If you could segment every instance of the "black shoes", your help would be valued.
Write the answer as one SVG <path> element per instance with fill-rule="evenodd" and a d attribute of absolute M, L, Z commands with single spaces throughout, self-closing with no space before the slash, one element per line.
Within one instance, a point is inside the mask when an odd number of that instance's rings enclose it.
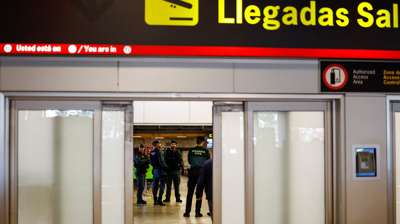
<path fill-rule="evenodd" d="M 182 202 L 182 201 L 179 197 L 178 199 L 177 197 L 176 202 Z M 170 202 L 170 199 L 166 199 L 162 202 L 167 203 L 165 202 Z"/>
<path fill-rule="evenodd" d="M 202 217 L 204 216 L 200 213 L 196 213 L 195 217 Z M 184 213 L 183 216 L 186 217 L 190 217 L 190 214 L 188 213 Z"/>
<path fill-rule="evenodd" d="M 161 206 L 165 206 L 165 205 L 161 200 L 160 198 L 157 202 L 157 205 Z"/>
<path fill-rule="evenodd" d="M 137 201 L 137 205 L 143 204 L 147 204 L 147 202 L 143 200 L 139 201 Z"/>

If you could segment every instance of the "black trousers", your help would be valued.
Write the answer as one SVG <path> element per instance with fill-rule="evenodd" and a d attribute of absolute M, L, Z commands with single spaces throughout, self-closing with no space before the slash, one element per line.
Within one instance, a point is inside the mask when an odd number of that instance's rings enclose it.
<path fill-rule="evenodd" d="M 208 199 L 208 202 L 210 214 L 212 221 L 213 219 L 213 203 L 212 199 Z"/>
<path fill-rule="evenodd" d="M 189 214 L 191 211 L 192 201 L 195 190 L 197 183 L 198 177 L 199 179 L 201 167 L 197 167 L 199 168 L 191 168 L 188 175 L 189 178 L 188 183 L 188 191 L 186 203 L 186 209 L 185 213 Z M 196 200 L 196 211 L 195 209 L 196 214 L 199 213 L 200 213 L 201 206 L 202 204 L 202 200 Z"/>

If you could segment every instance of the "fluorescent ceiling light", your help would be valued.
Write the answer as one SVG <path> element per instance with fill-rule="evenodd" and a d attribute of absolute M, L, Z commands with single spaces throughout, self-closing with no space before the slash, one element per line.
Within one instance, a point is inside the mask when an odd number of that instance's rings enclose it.
<path fill-rule="evenodd" d="M 177 136 L 177 138 L 186 138 L 186 136 Z"/>
<path fill-rule="evenodd" d="M 132 136 L 135 138 L 141 138 L 143 136 Z"/>
<path fill-rule="evenodd" d="M 155 137 L 155 139 L 164 139 L 164 137 Z"/>

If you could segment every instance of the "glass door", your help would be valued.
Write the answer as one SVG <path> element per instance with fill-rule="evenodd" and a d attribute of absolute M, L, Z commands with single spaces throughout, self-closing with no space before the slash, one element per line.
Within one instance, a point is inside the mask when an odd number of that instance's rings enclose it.
<path fill-rule="evenodd" d="M 15 224 L 36 223 L 50 224 L 57 223 L 96 223 L 100 215 L 98 204 L 100 162 L 94 158 L 99 154 L 100 146 L 101 103 L 97 101 L 93 102 L 83 101 L 78 102 L 70 101 L 13 101 L 12 123 L 11 172 L 11 223 Z"/>
<path fill-rule="evenodd" d="M 267 102 L 263 103 L 249 102 L 246 106 L 247 138 L 247 164 L 246 211 L 247 223 L 262 224 L 262 223 L 281 224 L 289 223 L 294 224 L 301 224 L 306 223 L 311 224 L 332 223 L 332 184 L 331 142 L 330 103 L 324 102 Z"/>
<path fill-rule="evenodd" d="M 245 143 L 244 114 L 242 102 L 230 102 L 228 103 L 214 102 L 213 129 L 214 148 L 213 149 L 213 223 L 222 224 L 245 224 L 245 186 L 244 182 L 245 174 Z"/>
<path fill-rule="evenodd" d="M 102 215 L 101 224 L 133 224 L 133 133 L 133 109 L 132 102 L 103 102 L 102 119 L 102 138 L 101 161 L 102 166 L 101 183 L 101 213 Z"/>
<path fill-rule="evenodd" d="M 59 101 L 17 100 L 12 102 L 11 122 L 10 181 L 11 200 L 10 205 L 10 223 L 15 224 L 35 223 L 48 224 L 85 224 L 132 223 L 132 171 L 133 167 L 132 142 L 133 134 L 132 122 L 133 118 L 132 102 L 124 103 L 103 103 L 99 101 Z"/>

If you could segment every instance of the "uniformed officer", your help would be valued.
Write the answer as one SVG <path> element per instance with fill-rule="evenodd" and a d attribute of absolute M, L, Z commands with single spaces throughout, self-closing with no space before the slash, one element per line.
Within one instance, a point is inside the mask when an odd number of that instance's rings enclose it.
<path fill-rule="evenodd" d="M 150 154 L 150 162 L 153 167 L 153 187 L 154 205 L 156 205 L 165 206 L 165 205 L 162 201 L 162 197 L 164 192 L 166 175 L 165 171 L 167 167 L 164 161 L 164 158 L 163 153 L 161 150 L 161 145 L 160 141 L 156 140 L 157 141 L 153 141 L 153 149 Z M 158 197 L 157 198 L 157 194 L 158 188 L 160 188 Z"/>
<path fill-rule="evenodd" d="M 188 190 L 186 208 L 186 210 L 183 216 L 188 218 L 190 215 L 192 203 L 193 196 L 198 179 L 200 175 L 200 171 L 203 165 L 206 160 L 210 159 L 210 154 L 207 149 L 203 148 L 204 142 L 204 136 L 199 136 L 196 141 L 197 145 L 195 148 L 190 149 L 188 156 L 188 161 L 191 167 L 189 171 Z M 200 212 L 202 200 L 196 200 L 196 208 L 195 213 L 196 211 L 195 217 L 202 217 L 202 214 Z"/>
<path fill-rule="evenodd" d="M 145 146 L 142 142 L 140 145 L 139 143 L 139 152 L 137 152 L 134 156 L 135 167 L 136 169 L 135 173 L 137 180 L 138 187 L 137 194 L 137 204 L 147 204 L 147 202 L 143 200 L 142 196 L 145 184 L 146 178 L 147 169 L 149 168 L 149 159 L 145 151 Z"/>
<path fill-rule="evenodd" d="M 174 140 L 173 139 L 170 143 L 170 149 L 167 149 L 164 154 L 165 162 L 166 163 L 168 167 L 167 172 L 167 180 L 166 184 L 167 188 L 166 193 L 166 198 L 163 202 L 170 202 L 170 201 L 172 182 L 174 183 L 175 194 L 176 202 L 183 202 L 180 198 L 179 188 L 180 182 L 180 170 L 183 169 L 183 163 L 182 156 L 181 152 L 177 149 L 176 150 L 177 144 L 178 143 Z"/>

